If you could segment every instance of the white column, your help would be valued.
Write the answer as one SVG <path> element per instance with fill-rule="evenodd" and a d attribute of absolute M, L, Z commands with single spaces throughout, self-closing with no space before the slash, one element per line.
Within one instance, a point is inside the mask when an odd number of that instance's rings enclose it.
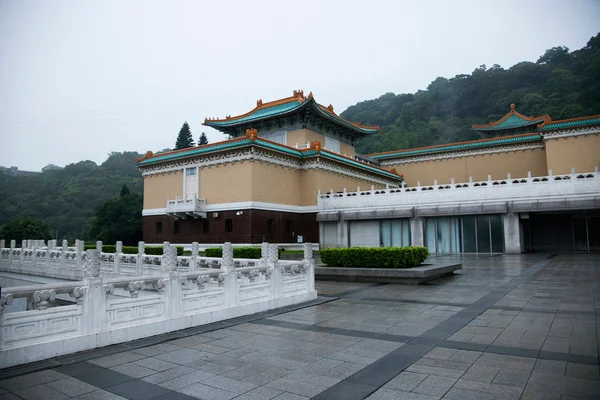
<path fill-rule="evenodd" d="M 519 216 L 518 214 L 511 212 L 507 214 L 503 215 L 504 234 L 505 250 L 505 254 L 519 254 L 522 252 L 520 235 Z"/>
<path fill-rule="evenodd" d="M 410 219 L 411 241 L 411 246 L 424 246 L 423 220 L 421 217 L 415 217 Z"/>

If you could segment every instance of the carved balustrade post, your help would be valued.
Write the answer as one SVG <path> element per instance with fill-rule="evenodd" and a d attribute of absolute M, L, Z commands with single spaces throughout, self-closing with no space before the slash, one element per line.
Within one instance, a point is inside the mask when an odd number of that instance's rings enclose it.
<path fill-rule="evenodd" d="M 22 266 L 24 262 L 25 250 L 27 247 L 27 242 L 26 240 L 22 240 L 21 247 L 20 259 L 20 263 Z"/>
<path fill-rule="evenodd" d="M 83 317 L 82 325 L 86 333 L 100 332 L 105 325 L 106 317 L 106 292 L 100 274 L 100 252 L 96 249 L 86 250 L 85 256 L 84 269 L 84 276 L 83 300 L 82 304 L 83 308 L 82 319 Z"/>
<path fill-rule="evenodd" d="M 65 265 L 66 254 L 68 250 L 68 241 L 66 240 L 62 240 L 61 252 L 60 259 L 60 267 L 64 269 Z"/>
<path fill-rule="evenodd" d="M 12 267 L 13 257 L 13 252 L 15 251 L 16 245 L 16 240 L 11 240 L 10 243 L 9 264 L 9 266 Z"/>
<path fill-rule="evenodd" d="M 136 275 L 139 275 L 138 276 L 143 274 L 143 264 L 145 252 L 145 242 L 141 241 L 139 242 L 138 243 L 138 250 L 136 262 Z"/>
<path fill-rule="evenodd" d="M 114 268 L 115 274 L 120 275 L 121 273 L 121 263 L 122 249 L 123 245 L 122 241 L 117 241 L 116 244 L 115 254 L 114 261 Z"/>
<path fill-rule="evenodd" d="M 231 242 L 225 242 L 222 248 L 222 257 L 221 270 L 224 275 L 224 285 L 225 307 L 234 307 L 237 303 L 238 296 L 237 279 L 233 256 L 233 248 Z"/>
<path fill-rule="evenodd" d="M 262 265 L 266 265 L 268 261 L 269 248 L 269 244 L 268 242 L 265 242 L 261 243 L 261 255 L 260 264 Z"/>
<path fill-rule="evenodd" d="M 4 247 L 5 249 L 5 241 L 4 239 L 0 239 L 0 252 Z"/>
<path fill-rule="evenodd" d="M 197 242 L 193 242 L 192 245 L 192 253 L 190 259 L 189 267 L 189 271 L 195 271 L 199 268 L 197 268 L 197 264 L 199 253 L 199 243 Z"/>
<path fill-rule="evenodd" d="M 165 282 L 165 299 L 167 312 L 170 318 L 175 318 L 179 316 L 181 312 L 182 302 L 182 286 L 180 283 L 180 274 L 177 270 L 177 251 L 176 247 L 165 242 L 163 249 L 163 256 L 161 260 L 161 266 L 166 273 L 168 282 Z"/>
<path fill-rule="evenodd" d="M 274 299 L 281 297 L 282 289 L 282 275 L 281 268 L 279 264 L 278 253 L 278 246 L 275 244 L 269 244 L 268 249 L 268 267 L 273 268 L 272 277 L 272 294 Z"/>
<path fill-rule="evenodd" d="M 96 241 L 96 250 L 97 250 L 101 253 L 102 253 L 103 247 L 103 242 L 101 241 Z"/>
<path fill-rule="evenodd" d="M 81 269 L 84 267 L 83 263 L 85 242 L 81 240 L 76 240 L 76 267 L 77 269 Z"/>
<path fill-rule="evenodd" d="M 33 267 L 37 266 L 38 262 L 37 261 L 37 254 L 39 241 L 35 240 L 30 241 L 32 242 L 32 265 Z"/>
<path fill-rule="evenodd" d="M 312 247 L 312 243 L 304 243 L 304 257 L 303 261 L 305 265 L 306 269 L 307 279 L 307 288 L 309 292 L 315 291 L 315 286 L 314 265 L 315 265 Z"/>

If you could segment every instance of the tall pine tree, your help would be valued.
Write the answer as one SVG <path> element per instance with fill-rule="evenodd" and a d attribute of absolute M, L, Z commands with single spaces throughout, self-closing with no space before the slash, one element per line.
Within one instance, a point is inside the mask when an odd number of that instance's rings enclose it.
<path fill-rule="evenodd" d="M 198 143 L 199 147 L 200 145 L 204 145 L 209 143 L 205 133 L 203 131 L 199 139 Z"/>
<path fill-rule="evenodd" d="M 194 146 L 194 142 L 193 140 L 191 131 L 188 123 L 185 121 L 181 128 L 177 138 L 175 146 L 175 150 L 188 148 Z"/>

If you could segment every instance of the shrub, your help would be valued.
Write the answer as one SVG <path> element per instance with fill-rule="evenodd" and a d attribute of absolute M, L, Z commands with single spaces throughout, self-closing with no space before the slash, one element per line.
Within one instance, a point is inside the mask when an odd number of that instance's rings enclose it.
<path fill-rule="evenodd" d="M 410 268 L 418 266 L 426 259 L 429 254 L 426 247 L 417 246 L 399 247 L 394 247 L 376 248 L 360 247 L 323 249 L 320 251 L 321 261 L 329 267 L 364 268 Z"/>
<path fill-rule="evenodd" d="M 257 259 L 261 258 L 261 247 L 233 247 L 233 258 Z M 222 248 L 206 248 L 205 253 L 206 257 L 213 257 L 222 258 Z M 281 255 L 281 249 L 278 249 L 278 254 Z"/>
<path fill-rule="evenodd" d="M 145 254 L 150 255 L 163 255 L 163 246 L 145 246 Z M 124 254 L 138 254 L 138 246 L 123 246 L 122 250 Z M 103 253 L 116 253 L 116 245 L 104 245 L 103 243 L 102 250 Z M 183 255 L 184 251 L 183 246 L 176 246 L 177 254 L 179 256 Z M 90 244 L 88 245 L 84 245 L 84 250 L 92 249 L 96 249 L 96 244 Z"/>

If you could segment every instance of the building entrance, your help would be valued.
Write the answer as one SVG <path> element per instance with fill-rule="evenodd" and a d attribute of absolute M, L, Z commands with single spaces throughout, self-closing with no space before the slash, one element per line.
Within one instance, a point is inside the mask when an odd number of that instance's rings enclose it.
<path fill-rule="evenodd" d="M 525 252 L 577 252 L 600 251 L 600 211 L 594 211 L 571 213 L 530 213 L 528 219 L 521 219 L 524 247 Z"/>

